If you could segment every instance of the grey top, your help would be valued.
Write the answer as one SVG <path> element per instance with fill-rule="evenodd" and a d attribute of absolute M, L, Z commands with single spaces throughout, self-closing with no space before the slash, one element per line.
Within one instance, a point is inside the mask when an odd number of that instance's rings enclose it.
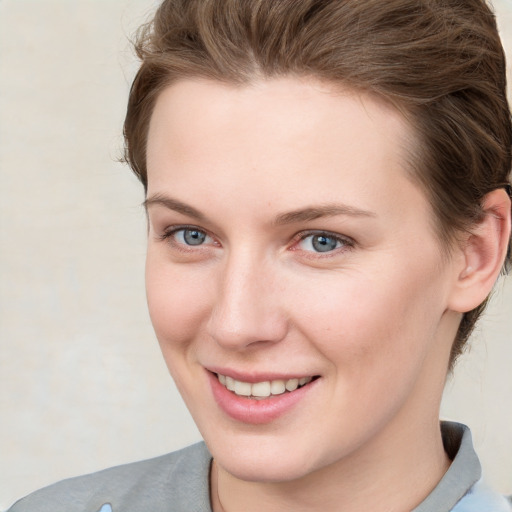
<path fill-rule="evenodd" d="M 156 458 L 112 468 L 88 475 L 65 480 L 40 490 L 16 502 L 7 512 L 211 512 L 209 496 L 209 473 L 212 459 L 204 443 L 199 443 L 182 450 Z M 453 461 L 449 469 L 435 489 L 413 512 L 511 512 L 512 508 L 504 498 L 493 492 L 482 483 L 480 463 L 473 449 L 471 435 L 468 428 L 460 424 L 443 422 L 442 429 L 445 450 Z"/>

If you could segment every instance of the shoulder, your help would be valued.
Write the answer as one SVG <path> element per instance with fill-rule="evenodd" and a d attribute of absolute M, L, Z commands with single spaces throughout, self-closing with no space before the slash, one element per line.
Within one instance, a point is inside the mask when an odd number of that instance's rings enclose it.
<path fill-rule="evenodd" d="M 211 457 L 204 443 L 199 443 L 183 449 L 160 457 L 115 467 L 91 474 L 62 481 L 38 491 L 16 502 L 8 512 L 106 512 L 110 510 L 114 512 L 133 512 L 143 510 L 159 511 L 169 510 L 169 504 L 173 505 L 172 511 L 196 510 L 200 512 L 209 512 L 209 491 L 208 486 Z"/>

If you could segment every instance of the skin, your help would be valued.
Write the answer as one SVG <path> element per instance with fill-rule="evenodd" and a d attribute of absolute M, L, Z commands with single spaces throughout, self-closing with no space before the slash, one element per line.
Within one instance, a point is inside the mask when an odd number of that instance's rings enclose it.
<path fill-rule="evenodd" d="M 449 466 L 440 437 L 438 413 L 452 342 L 462 315 L 478 298 L 469 284 L 467 254 L 461 250 L 448 257 L 441 252 L 433 227 L 433 216 L 426 197 L 407 176 L 404 149 L 412 130 L 394 109 L 374 98 L 307 79 L 279 78 L 239 87 L 202 80 L 186 80 L 169 87 L 159 97 L 151 121 L 147 148 L 149 233 L 146 274 L 149 311 L 166 363 L 213 456 L 212 504 L 215 510 L 333 510 L 356 511 L 372 509 L 377 502 L 380 510 L 409 511 L 430 493 Z M 260 372 L 319 376 L 310 391 L 290 410 L 270 422 L 254 425 L 230 418 L 214 400 L 209 380 L 212 367 L 252 376 Z M 339 238 L 333 251 L 316 253 L 311 232 Z M 189 246 L 183 236 L 183 226 L 192 226 L 206 235 L 203 244 Z M 471 271 L 482 267 L 478 251 L 473 251 Z M 316 215 L 283 215 L 313 207 Z M 344 205 L 343 211 L 332 211 L 333 204 Z"/>

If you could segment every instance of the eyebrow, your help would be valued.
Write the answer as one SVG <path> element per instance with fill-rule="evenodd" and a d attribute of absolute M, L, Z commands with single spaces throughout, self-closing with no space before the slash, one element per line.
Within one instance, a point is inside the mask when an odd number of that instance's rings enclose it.
<path fill-rule="evenodd" d="M 277 215 L 274 221 L 274 225 L 284 225 L 294 223 L 312 221 L 324 217 L 330 217 L 342 215 L 353 217 L 376 217 L 377 213 L 367 210 L 361 209 L 347 205 L 335 203 L 330 204 L 313 206 Z"/>
<path fill-rule="evenodd" d="M 146 199 L 143 203 L 142 203 L 147 212 L 149 206 L 155 205 L 159 205 L 182 214 L 199 220 L 203 220 L 206 218 L 205 215 L 195 208 L 172 198 L 158 194 L 156 194 Z"/>
<path fill-rule="evenodd" d="M 312 206 L 295 210 L 276 215 L 272 223 L 273 225 L 280 226 L 288 224 L 312 221 L 324 217 L 344 216 L 357 217 L 368 217 L 370 218 L 378 216 L 375 212 L 337 203 L 330 203 L 328 204 Z M 153 205 L 159 205 L 187 216 L 200 220 L 205 220 L 206 216 L 202 212 L 191 206 L 170 197 L 159 194 L 156 194 L 146 199 L 143 204 L 146 210 Z"/>

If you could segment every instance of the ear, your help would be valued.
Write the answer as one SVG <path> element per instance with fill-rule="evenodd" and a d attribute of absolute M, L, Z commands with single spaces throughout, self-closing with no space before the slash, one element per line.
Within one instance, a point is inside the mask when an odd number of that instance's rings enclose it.
<path fill-rule="evenodd" d="M 449 309 L 462 313 L 472 310 L 482 303 L 490 293 L 498 277 L 506 256 L 510 239 L 511 227 L 511 201 L 505 189 L 496 189 L 485 196 L 483 203 L 485 215 L 482 221 L 478 223 L 468 236 L 464 244 L 461 248 L 461 258 L 456 258 L 455 281 L 450 298 Z"/>

